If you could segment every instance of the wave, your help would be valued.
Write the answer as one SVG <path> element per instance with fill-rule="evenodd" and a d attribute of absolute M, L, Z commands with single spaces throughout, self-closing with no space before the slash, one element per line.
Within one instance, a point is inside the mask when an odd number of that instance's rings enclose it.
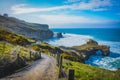
<path fill-rule="evenodd" d="M 89 56 L 91 57 L 87 60 L 86 61 L 85 63 L 90 65 L 97 66 L 101 68 L 107 69 L 110 70 L 118 70 L 116 69 L 120 68 L 120 42 L 104 41 L 98 40 L 96 41 L 100 44 L 105 45 L 109 45 L 110 47 L 110 51 L 111 49 L 110 55 L 107 57 L 105 57 L 101 55 L 102 56 L 95 54 L 97 55 L 95 55 Z M 93 37 L 88 35 L 84 35 L 70 34 L 63 34 L 63 38 L 57 39 L 59 38 L 55 38 L 55 37 L 50 39 L 45 42 L 47 42 L 52 45 L 57 46 L 67 46 L 65 47 L 79 46 L 86 43 L 86 40 L 91 39 L 97 40 L 96 39 Z"/>
<path fill-rule="evenodd" d="M 116 42 L 108 41 L 98 41 L 98 43 L 103 44 L 111 46 L 110 47 L 111 52 L 117 53 L 120 54 L 120 42 Z"/>
<path fill-rule="evenodd" d="M 54 37 L 46 41 L 47 42 L 52 45 L 57 46 L 63 46 L 67 47 L 78 46 L 86 43 L 86 40 L 90 39 L 94 39 L 93 38 L 92 36 L 84 35 L 70 34 L 63 34 L 63 38 L 61 38 L 59 39 Z"/>
<path fill-rule="evenodd" d="M 120 57 L 114 58 L 110 57 L 106 57 L 94 55 L 92 55 L 92 57 L 91 55 L 89 59 L 85 61 L 85 63 L 90 65 L 97 66 L 101 68 L 113 71 L 118 70 L 116 69 L 120 68 Z"/>

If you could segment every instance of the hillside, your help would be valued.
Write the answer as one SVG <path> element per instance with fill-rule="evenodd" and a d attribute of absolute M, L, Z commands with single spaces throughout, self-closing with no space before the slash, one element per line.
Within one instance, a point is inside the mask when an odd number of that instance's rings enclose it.
<path fill-rule="evenodd" d="M 3 29 L 10 31 L 14 33 L 23 35 L 27 37 L 39 40 L 42 40 L 50 38 L 53 36 L 53 33 L 50 29 L 49 31 L 49 26 L 46 24 L 42 24 L 32 23 L 26 22 L 22 20 L 20 20 L 16 18 L 12 17 L 8 17 L 8 15 L 6 14 L 2 15 L 0 15 L 0 28 Z"/>
<path fill-rule="evenodd" d="M 0 41 L 5 41 L 10 43 L 24 46 L 25 45 L 30 44 L 30 43 L 29 39 L 26 38 L 22 36 L 18 35 L 15 34 L 5 30 L 1 30 L 0 28 Z"/>
<path fill-rule="evenodd" d="M 9 74 L 14 72 L 14 71 L 27 65 L 33 61 L 34 61 L 41 58 L 40 53 L 36 52 L 37 51 L 32 51 L 31 50 L 24 46 L 29 45 L 33 42 L 34 42 L 34 40 L 26 38 L 23 36 L 15 34 L 5 30 L 0 29 L 0 78 L 5 76 Z M 31 52 L 30 54 L 30 50 Z"/>

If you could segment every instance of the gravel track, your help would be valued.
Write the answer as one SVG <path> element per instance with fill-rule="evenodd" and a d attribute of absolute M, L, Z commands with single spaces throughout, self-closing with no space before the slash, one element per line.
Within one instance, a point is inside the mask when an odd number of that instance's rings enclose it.
<path fill-rule="evenodd" d="M 53 57 L 45 55 L 46 54 L 42 54 L 42 59 L 40 59 L 34 62 L 34 63 L 27 67 L 21 70 L 20 71 L 13 74 L 2 79 L 0 79 L 1 80 L 59 80 L 57 79 L 58 75 L 58 74 L 56 70 L 56 61 Z"/>

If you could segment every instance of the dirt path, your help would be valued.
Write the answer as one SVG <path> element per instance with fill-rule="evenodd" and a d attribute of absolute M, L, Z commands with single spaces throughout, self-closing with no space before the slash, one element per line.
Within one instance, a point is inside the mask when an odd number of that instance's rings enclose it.
<path fill-rule="evenodd" d="M 42 54 L 42 59 L 38 60 L 35 62 L 30 66 L 19 72 L 7 77 L 3 79 L 0 79 L 1 80 L 57 80 L 57 76 L 56 65 L 56 60 L 52 57 L 48 56 L 44 54 Z"/>

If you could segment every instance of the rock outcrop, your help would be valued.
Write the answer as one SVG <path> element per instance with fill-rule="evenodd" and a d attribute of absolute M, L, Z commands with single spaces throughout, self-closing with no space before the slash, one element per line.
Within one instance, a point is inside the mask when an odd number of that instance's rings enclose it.
<path fill-rule="evenodd" d="M 14 33 L 20 34 L 25 36 L 31 38 L 38 40 L 43 40 L 53 37 L 53 32 L 50 30 L 48 25 L 46 24 L 42 24 L 32 23 L 26 22 L 22 20 L 16 19 L 18 18 L 10 17 L 6 14 L 2 15 L 4 16 L 0 15 L 0 28 L 3 29 L 10 31 Z"/>
<path fill-rule="evenodd" d="M 110 47 L 106 45 L 99 45 L 98 42 L 91 39 L 90 39 L 88 40 L 87 40 L 86 44 L 79 46 L 75 46 L 70 48 L 61 46 L 60 48 L 65 51 L 67 52 L 67 54 L 74 56 L 71 58 L 75 57 L 75 60 L 77 60 L 81 62 L 83 62 L 91 56 L 91 55 L 96 54 L 97 54 L 98 50 L 99 51 L 102 53 L 99 55 L 108 56 L 110 52 Z M 70 59 L 72 60 L 74 59 L 72 59 L 68 56 L 66 57 Z"/>
<path fill-rule="evenodd" d="M 90 39 L 89 38 L 86 42 L 86 44 L 93 44 L 98 45 L 98 42 L 94 40 Z"/>
<path fill-rule="evenodd" d="M 62 38 L 63 37 L 62 33 L 58 32 L 56 37 L 58 38 Z"/>

